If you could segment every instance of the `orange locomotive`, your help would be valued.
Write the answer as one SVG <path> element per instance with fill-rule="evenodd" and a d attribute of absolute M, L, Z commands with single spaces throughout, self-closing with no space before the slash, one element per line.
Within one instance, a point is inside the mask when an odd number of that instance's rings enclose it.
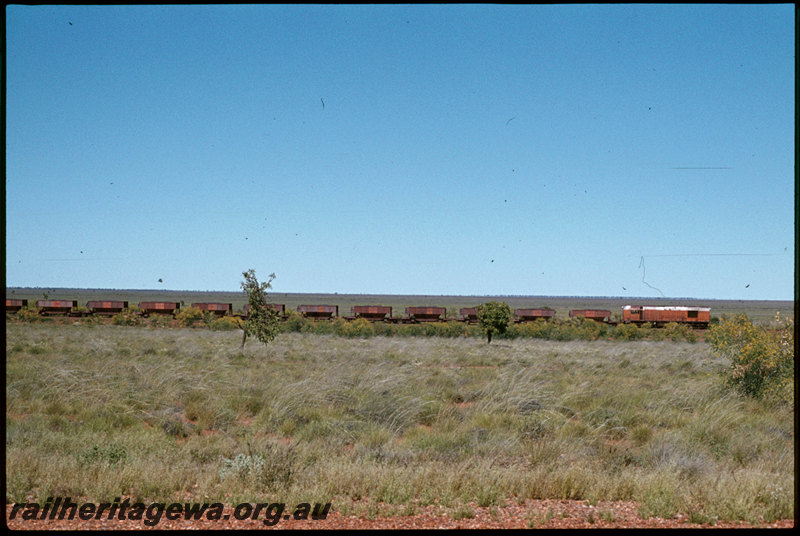
<path fill-rule="evenodd" d="M 622 323 L 631 323 L 640 325 L 645 324 L 649 324 L 655 327 L 662 327 L 668 323 L 673 322 L 683 324 L 688 324 L 698 328 L 706 328 L 710 321 L 710 307 L 666 306 L 635 306 L 627 305 L 623 307 L 623 312 Z"/>

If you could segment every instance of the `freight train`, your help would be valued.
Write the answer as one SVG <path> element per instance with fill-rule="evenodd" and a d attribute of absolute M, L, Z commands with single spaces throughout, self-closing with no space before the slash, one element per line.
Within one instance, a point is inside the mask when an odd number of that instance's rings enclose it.
<path fill-rule="evenodd" d="M 569 318 L 582 318 L 613 325 L 619 323 L 662 327 L 669 323 L 685 324 L 700 329 L 707 328 L 710 322 L 710 307 L 624 305 L 622 309 L 621 321 L 615 320 L 610 310 L 600 309 L 573 309 L 569 311 Z M 350 315 L 341 317 L 349 321 L 361 318 L 375 322 L 412 323 L 457 321 L 472 324 L 478 322 L 477 307 L 461 308 L 457 317 L 448 317 L 446 308 L 433 306 L 406 307 L 404 317 L 393 317 L 391 306 L 364 305 L 351 307 Z M 41 316 L 57 315 L 64 316 L 109 316 L 119 313 L 128 308 L 128 301 L 98 300 L 88 301 L 85 308 L 79 308 L 76 300 L 37 300 L 35 306 Z M 162 301 L 144 301 L 138 303 L 138 314 L 146 317 L 155 314 L 175 316 L 181 309 L 180 302 Z M 339 317 L 339 305 L 299 305 L 295 311 L 303 317 L 315 320 L 331 320 Z M 513 323 L 533 322 L 539 319 L 550 320 L 555 318 L 556 311 L 549 308 L 518 308 L 513 311 Z M 190 304 L 195 308 L 220 316 L 234 316 L 245 319 L 249 312 L 249 305 L 245 305 L 242 312 L 234 312 L 232 303 L 215 303 L 204 302 Z M 28 306 L 28 300 L 6 299 L 6 312 L 13 314 Z M 269 308 L 275 311 L 282 321 L 289 318 L 285 304 L 268 304 Z"/>

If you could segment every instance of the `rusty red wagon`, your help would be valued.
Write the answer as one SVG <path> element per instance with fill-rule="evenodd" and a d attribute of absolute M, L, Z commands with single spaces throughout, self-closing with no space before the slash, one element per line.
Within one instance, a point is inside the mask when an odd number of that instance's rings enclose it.
<path fill-rule="evenodd" d="M 353 306 L 351 309 L 352 318 L 364 318 L 370 321 L 390 321 L 392 318 L 392 306 L 368 305 L 362 306 Z"/>
<path fill-rule="evenodd" d="M 546 320 L 555 317 L 556 311 L 548 308 L 520 308 L 514 310 L 514 322 L 518 323 L 525 322 L 531 322 L 541 318 Z"/>
<path fill-rule="evenodd" d="M 232 303 L 215 303 L 201 302 L 191 303 L 191 307 L 196 308 L 203 311 L 212 313 L 216 316 L 224 316 L 228 315 L 232 313 L 233 307 Z"/>
<path fill-rule="evenodd" d="M 281 320 L 285 320 L 288 316 L 286 313 L 286 308 L 285 304 L 266 304 L 267 309 L 275 311 L 278 315 Z M 246 318 L 249 316 L 249 312 L 251 308 L 250 304 L 245 304 L 243 308 L 243 313 L 242 317 Z"/>
<path fill-rule="evenodd" d="M 469 324 L 478 322 L 477 307 L 470 308 L 461 308 L 459 312 L 461 316 L 460 320 Z"/>
<path fill-rule="evenodd" d="M 338 316 L 338 305 L 299 305 L 296 310 L 306 318 L 317 319 L 331 319 Z"/>
<path fill-rule="evenodd" d="M 22 308 L 27 307 L 29 301 L 25 299 L 6 299 L 6 312 L 11 314 L 18 312 Z"/>
<path fill-rule="evenodd" d="M 285 308 L 285 304 L 267 304 L 267 308 L 271 310 L 273 310 L 277 312 L 282 316 L 286 314 Z"/>
<path fill-rule="evenodd" d="M 436 322 L 445 321 L 447 312 L 445 307 L 427 306 L 421 307 L 406 307 L 405 312 L 406 316 L 405 320 L 412 323 L 421 322 Z"/>
<path fill-rule="evenodd" d="M 128 301 L 91 300 L 87 302 L 86 307 L 90 314 L 101 315 L 114 315 L 120 313 L 125 309 L 128 308 Z"/>
<path fill-rule="evenodd" d="M 588 309 L 574 309 L 569 311 L 569 316 L 572 318 L 576 318 L 580 317 L 604 323 L 610 323 L 612 314 L 610 310 Z"/>
<path fill-rule="evenodd" d="M 44 316 L 53 315 L 68 315 L 74 311 L 77 306 L 77 300 L 37 300 L 36 305 L 39 310 L 39 314 Z"/>
<path fill-rule="evenodd" d="M 151 314 L 175 315 L 180 309 L 180 303 L 176 302 L 155 301 L 139 302 L 140 315 L 144 316 L 148 316 Z"/>
<path fill-rule="evenodd" d="M 285 304 L 266 304 L 267 309 L 273 310 L 281 314 L 285 314 Z M 243 309 L 245 313 L 248 313 L 251 308 L 250 304 L 245 304 Z"/>

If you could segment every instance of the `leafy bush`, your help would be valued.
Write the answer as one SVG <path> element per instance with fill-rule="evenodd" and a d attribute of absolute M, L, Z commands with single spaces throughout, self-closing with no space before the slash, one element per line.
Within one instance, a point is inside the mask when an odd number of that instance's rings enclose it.
<path fill-rule="evenodd" d="M 83 325 L 90 326 L 99 325 L 105 323 L 105 316 L 96 314 L 89 313 L 84 316 L 80 317 L 79 322 Z M 81 309 L 80 307 L 77 309 Z"/>
<path fill-rule="evenodd" d="M 242 325 L 241 321 L 238 318 L 230 316 L 224 316 L 219 318 L 213 319 L 209 324 L 209 328 L 213 331 L 231 331 L 241 329 Z"/>
<path fill-rule="evenodd" d="M 477 316 L 480 325 L 487 337 L 487 343 L 491 343 L 492 337 L 495 334 L 502 335 L 507 331 L 511 317 L 511 309 L 507 303 L 493 301 L 477 306 Z"/>
<path fill-rule="evenodd" d="M 347 323 L 347 321 L 341 317 L 337 317 L 333 321 L 325 320 L 311 320 L 309 323 L 309 328 L 313 334 L 324 335 L 335 334 L 343 329 L 343 325 Z"/>
<path fill-rule="evenodd" d="M 467 337 L 475 333 L 475 329 L 470 329 L 470 326 L 462 322 L 447 322 L 442 330 L 442 336 L 449 337 Z"/>
<path fill-rule="evenodd" d="M 651 330 L 648 339 L 655 341 L 666 341 L 668 334 L 666 327 L 664 329 L 657 329 Z M 670 323 L 666 325 L 669 326 L 675 323 Z"/>
<path fill-rule="evenodd" d="M 423 334 L 429 337 L 442 336 L 445 331 L 447 324 L 443 322 L 427 322 L 423 324 Z"/>
<path fill-rule="evenodd" d="M 668 322 L 664 327 L 663 331 L 665 339 L 666 337 L 674 341 L 678 341 L 682 339 L 681 325 L 675 322 Z"/>
<path fill-rule="evenodd" d="M 277 485 L 287 485 L 291 482 L 295 468 L 293 447 L 279 444 L 266 444 L 262 454 L 245 454 L 241 453 L 232 459 L 223 457 L 221 466 L 219 470 L 219 476 L 222 481 L 231 478 L 243 481 L 250 481 L 261 487 L 271 487 Z"/>
<path fill-rule="evenodd" d="M 289 311 L 286 320 L 279 323 L 279 328 L 280 332 L 311 333 L 320 335 L 329 334 L 340 334 L 344 329 L 345 319 L 338 317 L 332 321 L 326 320 L 317 320 L 304 317 L 302 314 L 295 311 Z"/>
<path fill-rule="evenodd" d="M 633 324 L 619 324 L 613 331 L 612 336 L 614 339 L 621 340 L 636 340 L 644 338 L 648 335 L 649 329 L 644 327 L 640 328 Z"/>
<path fill-rule="evenodd" d="M 370 337 L 375 335 L 375 330 L 370 321 L 364 318 L 359 318 L 350 322 L 345 321 L 336 324 L 336 334 L 345 337 Z"/>
<path fill-rule="evenodd" d="M 299 313 L 295 311 L 289 311 L 287 319 L 281 324 L 281 330 L 284 332 L 294 332 L 298 333 L 303 332 L 307 322 L 303 316 Z"/>
<path fill-rule="evenodd" d="M 98 464 L 114 465 L 118 463 L 123 462 L 128 458 L 127 450 L 122 446 L 113 443 L 101 446 L 95 445 L 91 448 L 77 454 L 79 464 L 83 466 Z"/>
<path fill-rule="evenodd" d="M 143 319 L 139 314 L 139 310 L 137 306 L 131 306 L 116 314 L 112 318 L 112 322 L 114 325 L 129 326 L 138 326 L 143 323 Z"/>
<path fill-rule="evenodd" d="M 248 297 L 249 313 L 243 324 L 243 337 L 240 348 L 244 348 L 247 336 L 251 335 L 264 344 L 267 344 L 275 338 L 280 330 L 280 322 L 278 313 L 273 309 L 267 307 L 268 301 L 267 290 L 271 288 L 271 283 L 276 277 L 274 273 L 269 275 L 269 281 L 259 282 L 252 268 L 242 274 L 245 280 L 241 282 L 241 287 Z"/>
<path fill-rule="evenodd" d="M 251 474 L 258 474 L 262 472 L 265 466 L 265 461 L 263 457 L 259 455 L 248 455 L 241 453 L 232 459 L 222 457 L 222 465 L 219 470 L 220 479 L 224 480 L 230 476 L 242 479 Z"/>
<path fill-rule="evenodd" d="M 374 333 L 377 336 L 393 336 L 397 334 L 397 329 L 395 325 L 389 323 L 383 322 L 376 322 L 373 327 Z"/>
<path fill-rule="evenodd" d="M 532 338 L 551 339 L 555 338 L 556 327 L 554 322 L 550 322 L 544 319 L 540 318 L 532 322 L 525 322 L 511 326 L 507 332 L 507 336 L 511 338 L 521 337 Z"/>
<path fill-rule="evenodd" d="M 17 313 L 13 316 L 20 321 L 25 322 L 38 322 L 41 318 L 36 307 L 32 305 L 28 305 L 27 307 L 24 307 L 17 311 Z"/>
<path fill-rule="evenodd" d="M 577 339 L 584 340 L 595 340 L 602 337 L 605 337 L 608 331 L 608 327 L 606 324 L 582 317 L 576 317 L 557 324 L 558 332 L 558 340 L 573 340 Z"/>
<path fill-rule="evenodd" d="M 192 327 L 196 322 L 205 320 L 205 314 L 206 312 L 196 307 L 190 307 L 185 309 L 181 309 L 176 315 L 179 324 L 185 327 Z"/>
<path fill-rule="evenodd" d="M 149 318 L 149 322 L 152 327 L 160 328 L 164 328 L 169 326 L 172 319 L 172 315 L 160 314 L 152 314 Z"/>
<path fill-rule="evenodd" d="M 747 315 L 742 314 L 732 318 L 723 317 L 718 324 L 711 327 L 707 336 L 707 341 L 718 355 L 730 359 L 731 367 L 727 375 L 728 382 L 753 398 L 761 398 L 766 395 L 772 395 L 787 402 L 793 397 L 794 350 L 793 319 L 782 319 L 776 314 L 776 328 L 768 328 L 754 325 Z"/>
<path fill-rule="evenodd" d="M 674 322 L 670 322 L 665 327 L 663 331 L 664 333 L 664 337 L 676 341 L 685 340 L 689 342 L 696 342 L 696 336 L 693 330 L 690 326 L 683 324 L 679 324 Z"/>
<path fill-rule="evenodd" d="M 424 327 L 420 324 L 402 324 L 398 326 L 397 332 L 399 336 L 417 336 L 424 335 Z"/>

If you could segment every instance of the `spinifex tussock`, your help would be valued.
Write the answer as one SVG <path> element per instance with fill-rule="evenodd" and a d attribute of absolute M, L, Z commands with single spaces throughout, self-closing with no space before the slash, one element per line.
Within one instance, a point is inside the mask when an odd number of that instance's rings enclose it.
<path fill-rule="evenodd" d="M 351 500 L 385 501 L 411 509 L 435 502 L 457 510 L 470 502 L 496 506 L 508 497 L 638 501 L 646 515 L 691 514 L 697 519 L 748 519 L 791 517 L 793 501 L 793 413 L 790 405 L 749 398 L 729 389 L 721 376 L 727 364 L 704 344 L 667 341 L 557 341 L 497 338 L 489 345 L 479 338 L 352 338 L 304 333 L 282 333 L 269 345 L 248 345 L 239 352 L 240 334 L 188 328 L 163 330 L 111 325 L 83 326 L 17 323 L 7 325 L 6 453 L 7 501 L 69 494 L 103 502 L 122 495 L 165 501 L 190 496 L 200 501 L 264 500 L 267 492 L 285 499 L 334 501 L 334 508 Z"/>

